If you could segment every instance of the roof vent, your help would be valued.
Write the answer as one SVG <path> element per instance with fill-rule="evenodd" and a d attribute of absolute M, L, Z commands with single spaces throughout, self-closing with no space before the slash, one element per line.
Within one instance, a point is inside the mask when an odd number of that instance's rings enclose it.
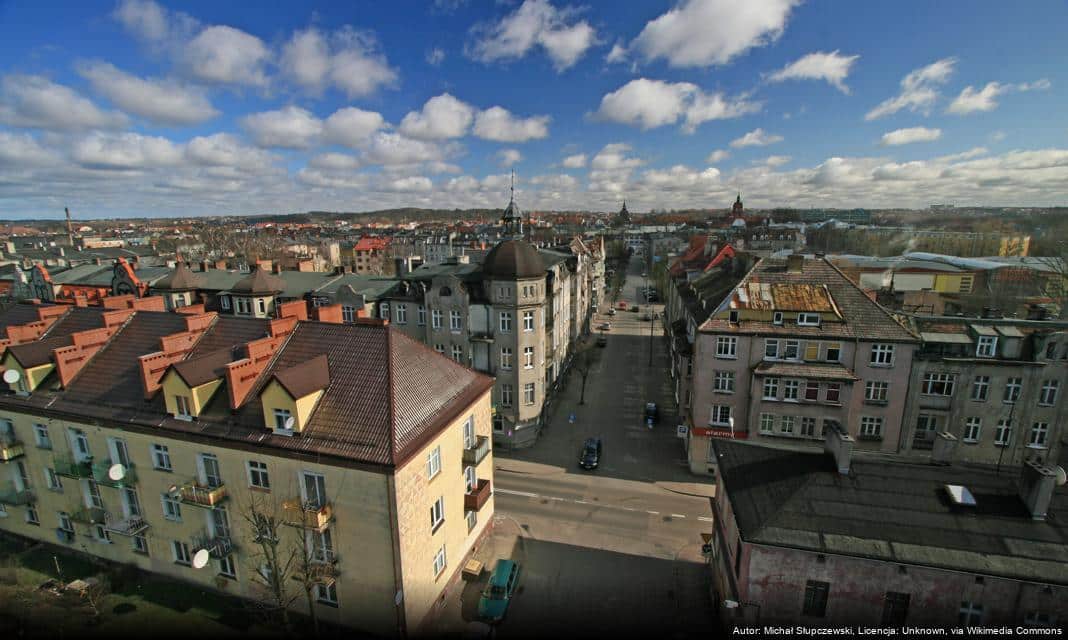
<path fill-rule="evenodd" d="M 975 507 L 977 503 L 973 495 L 968 488 L 962 485 L 945 484 L 944 488 L 948 496 L 953 503 L 958 506 L 964 506 Z"/>

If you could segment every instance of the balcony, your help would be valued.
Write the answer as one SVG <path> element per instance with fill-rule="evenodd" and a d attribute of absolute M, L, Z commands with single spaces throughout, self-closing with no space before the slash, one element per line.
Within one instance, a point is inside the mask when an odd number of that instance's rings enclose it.
<path fill-rule="evenodd" d="M 494 341 L 494 335 L 492 331 L 471 331 L 469 339 L 474 342 L 485 342 L 490 343 Z"/>
<path fill-rule="evenodd" d="M 114 519 L 109 515 L 106 519 L 106 523 L 105 528 L 110 532 L 125 536 L 132 537 L 138 535 L 147 529 L 149 525 L 141 516 L 134 516 L 120 520 Z"/>
<path fill-rule="evenodd" d="M 117 488 L 123 488 L 135 485 L 137 479 L 136 472 L 133 465 L 124 465 L 125 472 L 123 477 L 119 480 L 115 480 L 110 477 L 110 470 L 115 463 L 110 458 L 92 464 L 92 471 L 94 480 L 100 484 Z"/>
<path fill-rule="evenodd" d="M 76 479 L 80 479 L 84 478 L 89 479 L 93 479 L 92 459 L 90 458 L 83 461 L 76 461 L 72 456 L 61 456 L 57 455 L 53 457 L 54 470 L 57 475 Z"/>
<path fill-rule="evenodd" d="M 83 506 L 75 510 L 70 513 L 70 520 L 76 522 L 93 525 L 106 523 L 108 519 L 108 514 L 103 508 L 87 507 Z"/>
<path fill-rule="evenodd" d="M 292 526 L 299 526 L 310 529 L 321 530 L 332 520 L 332 504 L 328 502 L 321 504 L 311 501 L 304 501 L 297 499 L 283 501 L 283 509 L 285 516 L 285 523 Z"/>
<path fill-rule="evenodd" d="M 0 504 L 11 506 L 20 506 L 35 503 L 35 496 L 32 490 L 28 489 L 24 489 L 20 490 L 10 486 L 0 489 Z"/>
<path fill-rule="evenodd" d="M 463 452 L 463 462 L 467 465 L 477 465 L 487 456 L 491 449 L 490 438 L 483 436 L 477 436 L 472 446 L 465 448 Z"/>
<path fill-rule="evenodd" d="M 492 494 L 491 487 L 491 481 L 486 479 L 479 479 L 472 491 L 464 495 L 464 509 L 470 511 L 477 511 L 481 509 Z"/>
<path fill-rule="evenodd" d="M 24 455 L 24 449 L 23 444 L 12 437 L 4 436 L 0 438 L 0 462 L 7 462 Z"/>
<path fill-rule="evenodd" d="M 208 550 L 211 557 L 216 558 L 223 558 L 229 555 L 233 552 L 233 546 L 231 538 L 227 535 L 221 535 L 209 536 L 205 534 L 193 540 L 193 548 L 198 551 L 202 549 Z"/>
<path fill-rule="evenodd" d="M 313 581 L 328 584 L 335 582 L 339 574 L 338 565 L 338 559 L 336 553 L 331 549 L 313 549 L 308 564 L 308 578 Z M 293 579 L 301 580 L 303 577 L 297 572 Z"/>
<path fill-rule="evenodd" d="M 221 484 L 218 486 L 212 487 L 193 481 L 173 488 L 171 493 L 177 495 L 182 503 L 194 506 L 213 508 L 228 498 L 225 485 Z"/>

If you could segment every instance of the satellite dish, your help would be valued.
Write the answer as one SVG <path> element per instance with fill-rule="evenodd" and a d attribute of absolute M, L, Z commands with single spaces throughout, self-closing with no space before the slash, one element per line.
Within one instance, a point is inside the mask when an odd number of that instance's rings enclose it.
<path fill-rule="evenodd" d="M 207 549 L 199 549 L 194 555 L 192 559 L 192 566 L 197 569 L 205 567 L 208 563 L 211 555 Z"/>
<path fill-rule="evenodd" d="M 284 425 L 286 430 L 293 430 L 295 423 L 295 419 L 293 416 L 289 416 L 285 421 Z"/>
<path fill-rule="evenodd" d="M 125 477 L 126 473 L 126 469 L 123 464 L 116 463 L 111 466 L 108 471 L 108 476 L 110 480 L 115 481 L 120 481 Z"/>
<path fill-rule="evenodd" d="M 18 370 L 14 369 L 6 369 L 3 374 L 3 381 L 9 384 L 14 384 L 18 382 L 21 376 Z"/>
<path fill-rule="evenodd" d="M 1068 474 L 1063 467 L 1059 466 L 1055 467 L 1056 479 L 1056 486 L 1064 486 L 1068 481 Z"/>

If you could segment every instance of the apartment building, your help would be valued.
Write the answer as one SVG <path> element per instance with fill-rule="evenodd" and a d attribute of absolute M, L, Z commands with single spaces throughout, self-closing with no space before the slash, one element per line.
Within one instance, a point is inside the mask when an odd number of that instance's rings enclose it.
<path fill-rule="evenodd" d="M 1068 406 L 1063 397 L 1068 385 L 1068 321 L 897 314 L 923 341 L 913 361 L 899 450 L 903 453 L 938 460 L 955 448 L 954 458 L 970 462 L 1019 466 L 1025 459 L 1058 460 L 1065 435 L 1062 426 L 1068 418 Z"/>
<path fill-rule="evenodd" d="M 695 473 L 713 473 L 716 461 L 709 443 L 715 438 L 744 439 L 752 442 L 801 447 L 822 442 L 826 429 L 837 425 L 857 439 L 859 449 L 894 453 L 898 449 L 910 367 L 919 340 L 827 261 L 794 255 L 784 259 L 765 259 L 758 262 L 699 328 L 694 345 L 693 403 L 689 418 L 688 445 L 690 468 Z"/>
<path fill-rule="evenodd" d="M 292 595 L 309 582 L 319 619 L 386 636 L 416 634 L 431 620 L 437 600 L 459 583 L 460 569 L 479 538 L 488 532 L 493 515 L 490 392 L 493 380 L 445 358 L 381 320 L 343 325 L 337 305 L 317 309 L 318 321 L 299 319 L 304 302 L 281 306 L 279 319 L 226 317 L 192 304 L 167 313 L 161 297 L 126 299 L 123 309 L 17 305 L 0 314 L 6 392 L 0 395 L 0 529 L 240 597 L 266 600 L 265 577 L 280 569 L 264 560 L 264 544 L 297 553 L 300 580 L 282 580 Z M 292 609 L 308 614 L 305 597 L 297 597 Z"/>
<path fill-rule="evenodd" d="M 390 238 L 384 237 L 364 236 L 352 247 L 352 263 L 354 272 L 360 274 L 388 275 L 393 273 L 393 261 L 390 250 Z"/>

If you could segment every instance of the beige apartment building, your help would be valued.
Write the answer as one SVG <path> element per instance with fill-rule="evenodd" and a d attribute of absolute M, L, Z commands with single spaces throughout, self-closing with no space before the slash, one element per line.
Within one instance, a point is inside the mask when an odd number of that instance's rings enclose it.
<path fill-rule="evenodd" d="M 0 397 L 0 529 L 240 597 L 270 601 L 266 584 L 274 568 L 262 556 L 265 543 L 296 551 L 302 562 L 284 582 L 297 612 L 308 614 L 304 585 L 309 584 L 318 619 L 382 635 L 417 635 L 433 619 L 436 601 L 459 583 L 460 568 L 493 521 L 490 378 L 465 368 L 379 320 L 342 325 L 338 308 L 318 314 L 338 322 L 220 316 L 195 305 L 164 313 L 159 298 L 145 298 L 120 309 L 19 305 L 0 313 L 6 391 Z"/>

